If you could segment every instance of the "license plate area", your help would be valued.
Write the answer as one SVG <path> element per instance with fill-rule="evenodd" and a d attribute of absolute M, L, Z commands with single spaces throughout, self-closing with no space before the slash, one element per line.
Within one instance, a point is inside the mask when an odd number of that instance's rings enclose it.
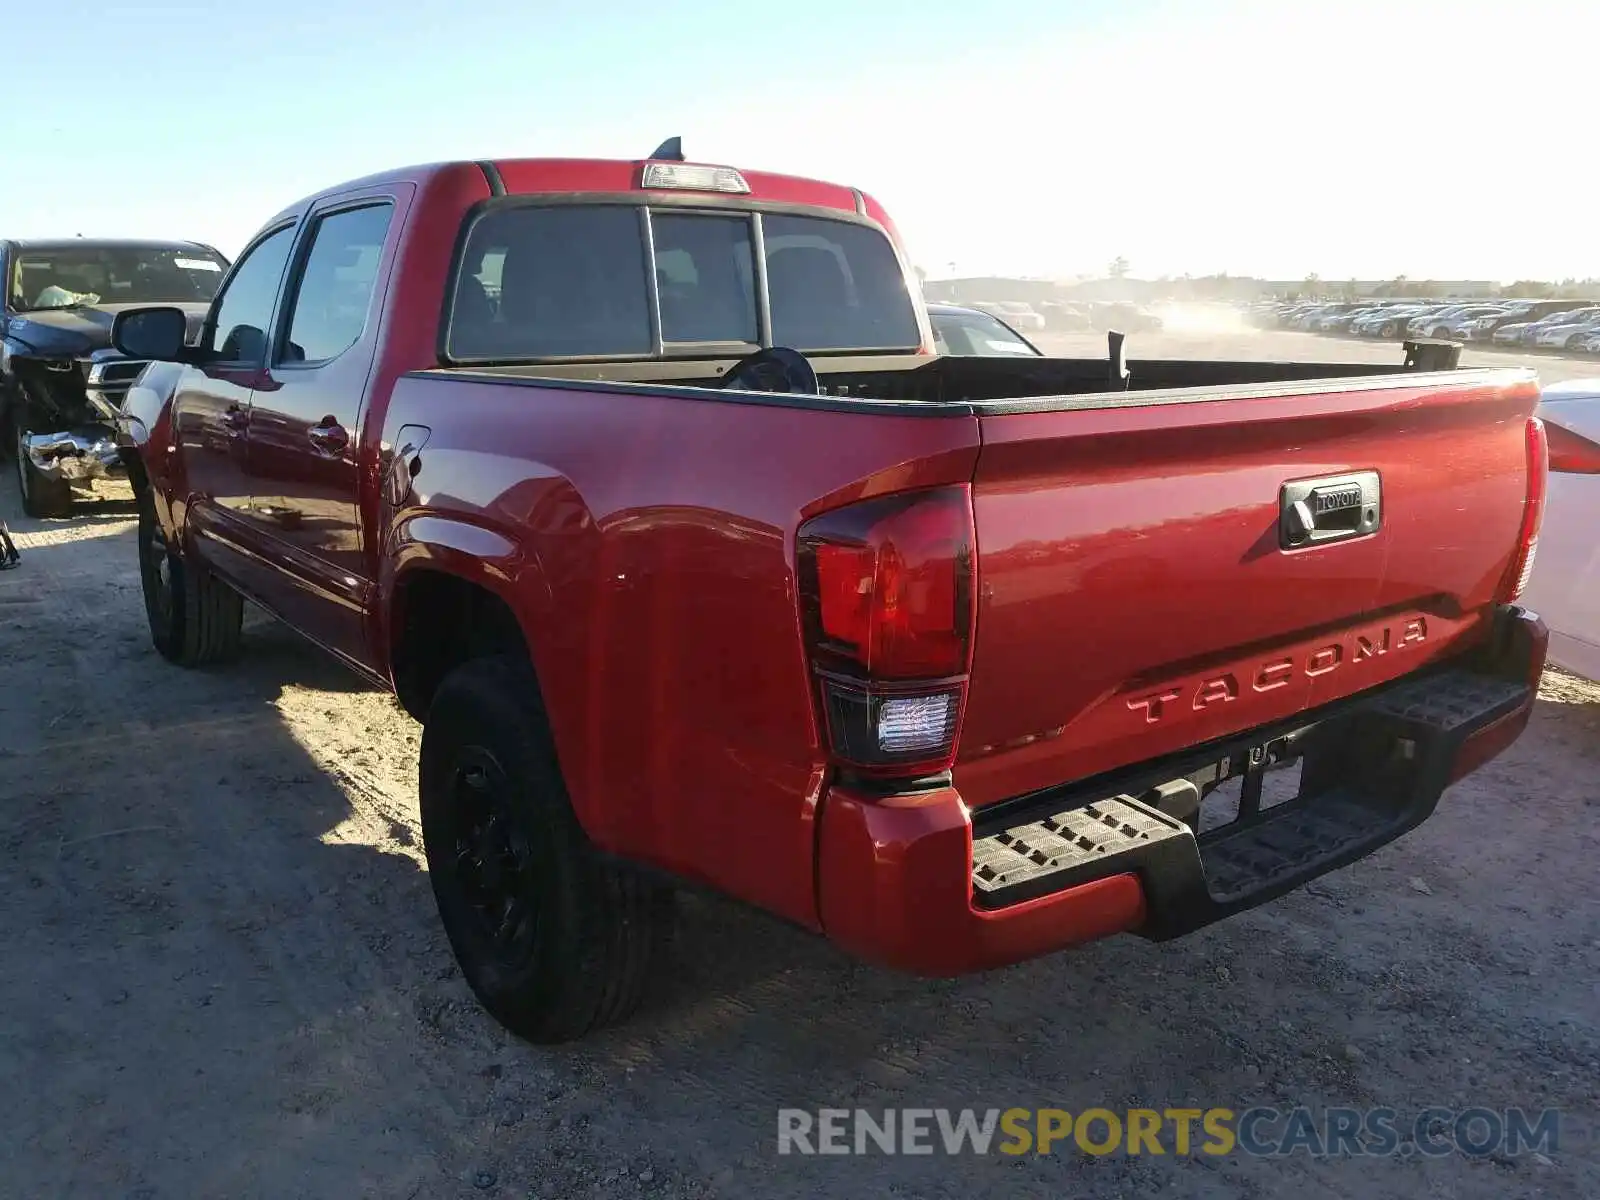
<path fill-rule="evenodd" d="M 1304 753 L 1316 726 L 1311 725 L 1225 757 L 1185 778 L 1196 790 L 1189 793 L 1192 810 L 1170 812 L 1186 822 L 1203 844 L 1212 837 L 1230 834 L 1280 807 L 1301 800 Z"/>

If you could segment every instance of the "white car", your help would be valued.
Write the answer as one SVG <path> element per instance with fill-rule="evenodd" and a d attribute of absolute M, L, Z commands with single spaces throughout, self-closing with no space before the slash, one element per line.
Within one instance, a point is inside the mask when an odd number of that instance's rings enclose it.
<path fill-rule="evenodd" d="M 1423 321 L 1419 331 L 1422 336 L 1439 339 L 1444 338 L 1464 339 L 1468 327 L 1483 317 L 1494 317 L 1506 311 L 1501 307 L 1492 305 L 1466 306 L 1447 317 L 1435 317 Z"/>
<path fill-rule="evenodd" d="M 1600 315 L 1596 310 L 1585 310 L 1575 314 L 1572 321 L 1546 327 L 1539 332 L 1534 342 L 1537 347 L 1548 349 L 1576 349 L 1587 337 L 1595 332 Z"/>
<path fill-rule="evenodd" d="M 1000 301 L 990 304 L 973 306 L 989 312 L 1017 330 L 1042 331 L 1046 328 L 1045 318 L 1025 302 L 1015 301 Z"/>
<path fill-rule="evenodd" d="M 1594 534 L 1600 522 L 1600 378 L 1553 383 L 1544 387 L 1537 413 L 1544 421 L 1549 448 L 1550 475 L 1534 567 L 1522 603 L 1542 617 L 1551 631 L 1549 661 L 1566 670 L 1600 682 L 1600 541 Z"/>
<path fill-rule="evenodd" d="M 940 354 L 987 356 L 1041 356 L 1042 352 L 1018 332 L 992 313 L 978 308 L 930 302 L 927 307 L 935 341 L 935 349 Z"/>

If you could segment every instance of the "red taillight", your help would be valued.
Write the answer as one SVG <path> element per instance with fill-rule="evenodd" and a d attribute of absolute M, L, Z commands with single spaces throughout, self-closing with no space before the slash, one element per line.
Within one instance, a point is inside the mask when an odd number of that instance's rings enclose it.
<path fill-rule="evenodd" d="M 1600 445 L 1556 423 L 1545 422 L 1545 431 L 1548 444 L 1549 469 L 1553 472 L 1583 474 L 1600 473 Z"/>
<path fill-rule="evenodd" d="M 823 515 L 806 524 L 800 531 L 800 551 L 814 556 L 819 625 L 823 652 L 881 680 L 928 678 L 963 673 L 968 652 L 972 563 L 971 512 L 965 489 L 950 489 L 871 501 Z"/>
<path fill-rule="evenodd" d="M 1527 478 L 1524 511 L 1516 550 L 1507 572 L 1501 598 L 1506 603 L 1514 602 L 1524 593 L 1533 572 L 1546 495 L 1550 457 L 1545 424 L 1541 419 L 1534 417 L 1528 420 L 1526 428 Z"/>
<path fill-rule="evenodd" d="M 873 773 L 904 775 L 936 772 L 950 766 L 966 687 L 972 642 L 975 537 L 969 488 L 962 485 L 894 495 L 857 503 L 806 521 L 798 534 L 798 567 L 807 638 L 833 754 L 839 760 Z"/>

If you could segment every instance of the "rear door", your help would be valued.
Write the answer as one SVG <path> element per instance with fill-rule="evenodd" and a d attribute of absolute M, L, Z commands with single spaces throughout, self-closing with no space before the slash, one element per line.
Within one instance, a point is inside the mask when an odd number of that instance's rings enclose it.
<path fill-rule="evenodd" d="M 1526 482 L 1526 420 L 1537 399 L 1536 384 L 1507 385 L 1506 375 L 1462 372 L 1460 384 L 1422 386 L 1389 377 L 1336 391 L 1282 385 L 1196 399 L 1178 391 L 1072 410 L 986 415 L 973 495 L 979 550 L 979 595 L 973 673 L 956 783 L 971 803 L 990 802 L 1119 767 L 1278 720 L 1414 670 L 1474 631 L 1505 573 L 1518 539 Z M 1365 474 L 1379 484 L 1370 531 L 1316 544 L 1284 546 L 1284 486 L 1297 482 L 1326 485 L 1310 498 L 1358 521 L 1367 510 L 1343 508 L 1351 476 Z"/>
<path fill-rule="evenodd" d="M 360 664 L 372 665 L 365 618 L 374 581 L 371 549 L 359 501 L 360 466 L 367 451 L 360 436 L 364 402 L 376 352 L 378 315 L 409 184 L 349 193 L 323 201 L 309 213 L 292 262 L 286 296 L 269 360 L 253 394 L 248 452 L 252 496 L 248 514 L 253 548 L 281 579 L 274 602 L 286 619 L 327 647 Z"/>

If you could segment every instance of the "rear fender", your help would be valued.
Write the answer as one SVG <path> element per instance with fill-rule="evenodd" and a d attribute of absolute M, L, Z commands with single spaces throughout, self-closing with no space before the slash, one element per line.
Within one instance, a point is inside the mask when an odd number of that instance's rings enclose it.
<path fill-rule="evenodd" d="M 423 511 L 399 517 L 391 527 L 380 566 L 378 600 L 371 633 L 373 657 L 392 684 L 396 683 L 392 651 L 395 636 L 406 618 L 399 608 L 404 587 L 420 572 L 445 575 L 482 590 L 498 599 L 514 616 L 536 673 L 540 675 L 539 630 L 545 627 L 549 590 L 537 560 L 515 537 L 469 518 Z"/>
<path fill-rule="evenodd" d="M 379 576 L 379 628 L 375 631 L 383 651 L 378 660 L 389 673 L 388 651 L 396 620 L 395 604 L 402 585 L 414 571 L 430 570 L 449 575 L 495 595 L 516 615 L 532 653 L 533 643 L 521 598 L 523 584 L 538 579 L 538 571 L 518 541 L 488 526 L 456 516 L 422 512 L 396 519 L 388 535 Z M 535 581 L 535 592 L 543 593 Z"/>
<path fill-rule="evenodd" d="M 443 575 L 477 588 L 499 600 L 513 617 L 535 673 L 574 813 L 591 838 L 608 849 L 607 823 L 612 817 L 603 798 L 583 788 L 575 730 L 585 717 L 568 684 L 552 663 L 557 650 L 551 640 L 563 627 L 552 614 L 552 593 L 544 570 L 535 553 L 510 533 L 459 515 L 422 512 L 401 516 L 392 526 L 380 571 L 378 604 L 371 633 L 373 658 L 398 695 L 401 683 L 393 651 L 394 639 L 407 620 L 403 607 L 405 588 L 423 574 Z"/>

